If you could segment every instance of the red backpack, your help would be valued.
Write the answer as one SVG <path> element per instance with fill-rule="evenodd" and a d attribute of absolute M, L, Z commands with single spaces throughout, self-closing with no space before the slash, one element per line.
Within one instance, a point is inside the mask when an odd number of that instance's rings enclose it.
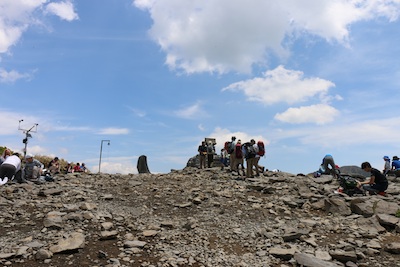
<path fill-rule="evenodd" d="M 258 141 L 257 144 L 258 148 L 259 152 L 258 150 L 258 155 L 263 156 L 265 155 L 265 147 L 263 141 Z"/>
<path fill-rule="evenodd" d="M 236 144 L 235 149 L 235 155 L 237 159 L 242 159 L 243 157 L 242 153 L 242 149 L 241 144 Z"/>
<path fill-rule="evenodd" d="M 232 142 L 228 141 L 226 141 L 224 145 L 224 148 L 228 154 L 231 154 L 233 151 L 231 147 L 232 146 Z"/>

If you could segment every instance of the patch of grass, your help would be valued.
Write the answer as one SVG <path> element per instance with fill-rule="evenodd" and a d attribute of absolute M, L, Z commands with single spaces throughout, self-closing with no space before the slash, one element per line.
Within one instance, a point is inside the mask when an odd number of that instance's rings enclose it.
<path fill-rule="evenodd" d="M 399 218 L 400 218 L 400 209 L 396 211 L 395 216 Z"/>

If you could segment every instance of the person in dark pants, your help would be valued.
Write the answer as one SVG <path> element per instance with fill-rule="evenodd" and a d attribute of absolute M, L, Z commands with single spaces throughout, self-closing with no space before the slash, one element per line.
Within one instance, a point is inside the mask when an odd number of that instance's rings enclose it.
<path fill-rule="evenodd" d="M 334 178 L 338 178 L 338 176 L 336 170 L 336 166 L 333 158 L 332 155 L 328 154 L 323 158 L 322 164 L 321 165 L 324 171 L 323 175 L 324 174 L 331 174 Z"/>
<path fill-rule="evenodd" d="M 200 164 L 199 168 L 201 168 L 199 169 L 205 168 L 205 159 L 207 152 L 207 147 L 205 143 L 205 141 L 203 141 L 201 145 L 198 148 Z"/>
<path fill-rule="evenodd" d="M 388 186 L 388 181 L 385 175 L 383 174 L 378 170 L 374 168 L 372 168 L 370 163 L 368 162 L 363 162 L 361 165 L 361 169 L 372 174 L 371 175 L 370 179 L 362 182 L 358 181 L 358 185 L 364 189 L 365 190 L 373 194 L 379 193 L 380 194 L 384 194 L 385 190 L 387 190 Z"/>
<path fill-rule="evenodd" d="M 215 151 L 215 147 L 214 145 L 210 140 L 207 146 L 207 162 L 208 168 L 211 168 L 211 166 L 213 162 Z"/>
<path fill-rule="evenodd" d="M 19 156 L 19 153 L 15 153 L 12 155 L 7 157 L 4 162 L 0 165 L 0 184 L 4 184 L 5 183 L 9 180 L 13 179 L 14 177 L 18 180 L 20 179 L 21 175 L 21 160 Z"/>

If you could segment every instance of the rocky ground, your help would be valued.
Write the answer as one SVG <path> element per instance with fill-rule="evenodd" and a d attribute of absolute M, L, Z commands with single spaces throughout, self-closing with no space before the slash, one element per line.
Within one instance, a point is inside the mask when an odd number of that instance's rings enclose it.
<path fill-rule="evenodd" d="M 280 172 L 266 172 L 260 177 L 244 180 L 217 167 L 203 170 L 191 167 L 164 174 L 111 175 L 85 174 L 58 175 L 55 182 L 40 184 L 7 184 L 0 187 L 0 266 L 194 266 L 250 266 L 298 266 L 321 267 L 344 266 L 400 266 L 400 234 L 399 212 L 400 186 L 392 177 L 387 196 L 347 196 L 333 191 L 338 188 L 338 183 L 329 176 L 317 178 Z"/>

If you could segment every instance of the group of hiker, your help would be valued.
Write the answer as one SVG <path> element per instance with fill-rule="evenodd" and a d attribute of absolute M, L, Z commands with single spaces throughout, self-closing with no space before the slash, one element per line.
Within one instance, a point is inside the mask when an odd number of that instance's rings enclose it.
<path fill-rule="evenodd" d="M 236 140 L 236 136 L 232 136 L 230 141 L 225 142 L 224 146 L 221 150 L 220 161 L 222 168 L 230 166 L 229 171 L 236 172 L 240 176 L 240 170 L 245 178 L 252 178 L 259 175 L 264 172 L 264 167 L 259 165 L 260 157 L 265 156 L 265 147 L 262 141 L 257 142 L 253 139 L 242 144 L 241 140 Z M 384 156 L 385 168 L 382 172 L 372 167 L 369 162 L 363 162 L 360 168 L 366 172 L 370 173 L 370 177 L 364 181 L 360 181 L 356 179 L 351 180 L 356 189 L 363 193 L 368 192 L 371 194 L 376 194 L 385 195 L 388 185 L 387 175 L 396 171 L 400 172 L 400 159 L 395 155 L 391 164 L 388 156 Z M 323 158 L 319 170 L 314 173 L 314 177 L 318 177 L 322 174 L 330 174 L 339 181 L 342 187 L 348 181 L 341 176 L 339 166 L 335 164 L 334 157 L 330 154 L 326 154 Z M 210 140 L 201 142 L 203 143 L 198 147 L 200 165 L 200 169 L 205 168 L 207 162 L 208 168 L 212 167 L 215 153 L 215 147 L 216 143 Z M 246 167 L 243 165 L 246 160 Z"/>
<path fill-rule="evenodd" d="M 252 178 L 259 175 L 264 172 L 264 167 L 259 165 L 260 156 L 261 157 L 265 155 L 265 149 L 263 141 L 256 142 L 253 138 L 248 142 L 242 143 L 240 139 L 236 141 L 236 137 L 232 136 L 230 141 L 225 142 L 224 147 L 221 149 L 220 160 L 222 168 L 230 166 L 230 172 L 237 172 L 238 176 L 242 170 L 242 174 L 248 178 Z M 215 149 L 216 144 L 211 141 L 203 141 L 201 145 L 198 148 L 200 165 L 200 169 L 205 168 L 206 160 L 207 158 L 207 164 L 208 168 L 212 167 L 213 159 L 216 154 Z M 244 165 L 244 161 L 246 161 L 246 168 Z"/>
<path fill-rule="evenodd" d="M 47 169 L 45 169 L 45 165 L 37 159 L 31 154 L 26 154 L 24 163 L 21 161 L 21 157 L 19 153 L 13 153 L 8 149 L 6 148 L 0 158 L 0 185 L 4 184 L 11 180 L 18 183 L 36 182 L 38 183 L 48 181 L 53 181 L 53 176 L 60 173 L 61 169 L 60 162 L 58 157 L 53 158 L 48 165 Z M 74 167 L 71 163 L 69 163 L 64 173 L 83 172 L 87 172 L 88 170 L 83 162 L 81 166 L 78 162 Z"/>
<path fill-rule="evenodd" d="M 398 156 L 393 156 L 392 161 L 391 163 L 389 156 L 384 156 L 383 159 L 385 163 L 384 164 L 383 172 L 385 175 L 392 174 L 400 173 L 400 161 Z"/>
<path fill-rule="evenodd" d="M 385 191 L 387 190 L 389 184 L 387 178 L 389 171 L 387 167 L 387 158 L 390 162 L 389 156 L 384 156 L 385 164 L 384 170 L 382 172 L 375 168 L 373 168 L 369 162 L 363 162 L 360 168 L 366 172 L 370 173 L 370 177 L 364 181 L 360 181 L 353 178 L 348 180 L 348 177 L 342 177 L 340 173 L 339 166 L 335 164 L 334 158 L 330 154 L 326 154 L 323 159 L 319 169 L 315 174 L 314 172 L 314 177 L 318 177 L 322 174 L 331 174 L 334 178 L 338 179 L 341 185 L 340 190 L 347 189 L 351 190 L 356 189 L 361 193 L 369 192 L 371 194 L 376 194 L 385 195 Z M 397 161 L 389 170 L 395 170 L 400 168 L 400 162 L 398 157 L 394 155 L 393 159 Z M 345 188 L 349 186 L 355 188 Z"/>

